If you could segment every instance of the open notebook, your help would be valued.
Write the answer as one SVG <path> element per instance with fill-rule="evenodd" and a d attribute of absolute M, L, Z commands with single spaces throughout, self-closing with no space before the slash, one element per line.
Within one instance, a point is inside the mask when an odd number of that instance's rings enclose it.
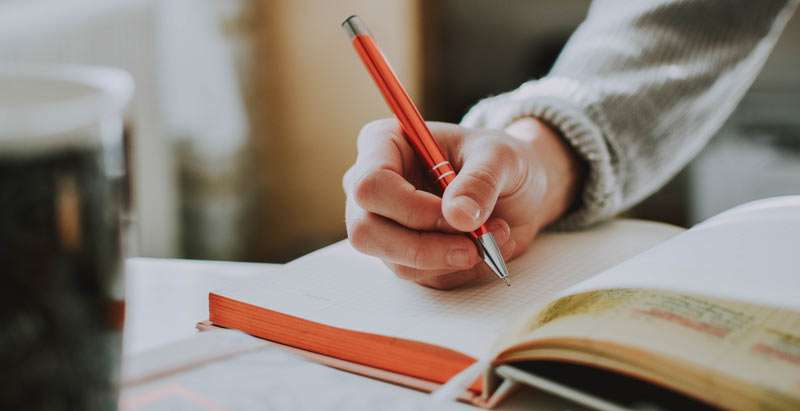
<path fill-rule="evenodd" d="M 655 223 L 619 220 L 582 232 L 544 234 L 525 254 L 510 263 L 512 288 L 493 280 L 452 291 L 431 290 L 397 279 L 379 260 L 354 252 L 345 241 L 289 263 L 283 272 L 209 294 L 210 321 L 215 325 L 236 329 L 311 353 L 327 364 L 424 390 L 432 390 L 481 358 L 492 363 L 484 377 L 471 384 L 462 398 L 483 406 L 494 406 L 518 382 L 537 385 L 595 406 L 623 402 L 602 397 L 589 386 L 570 387 L 570 380 L 578 381 L 593 373 L 610 371 L 629 380 L 642 380 L 707 404 L 743 408 L 800 406 L 800 258 L 797 253 L 800 242 L 800 197 L 786 197 L 750 204 L 720 215 L 687 231 Z"/>

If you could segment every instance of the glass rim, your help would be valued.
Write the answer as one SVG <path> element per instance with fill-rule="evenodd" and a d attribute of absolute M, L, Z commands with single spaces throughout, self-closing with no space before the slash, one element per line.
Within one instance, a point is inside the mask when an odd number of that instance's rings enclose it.
<path fill-rule="evenodd" d="M 57 145 L 61 142 L 79 143 L 74 136 L 69 136 L 70 132 L 94 125 L 113 115 L 123 116 L 123 111 L 133 95 L 134 85 L 132 77 L 124 70 L 100 66 L 65 64 L 0 64 L 0 93 L 5 88 L 11 87 L 15 81 L 37 86 L 30 93 L 38 98 L 15 106 L 12 101 L 13 96 L 4 101 L 0 98 L 0 149 L 12 147 L 18 149 Z M 71 87 L 69 94 L 62 91 Z"/>

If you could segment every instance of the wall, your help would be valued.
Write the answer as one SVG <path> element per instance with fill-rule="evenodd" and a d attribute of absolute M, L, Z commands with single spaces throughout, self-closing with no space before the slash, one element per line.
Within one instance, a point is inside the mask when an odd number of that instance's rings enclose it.
<path fill-rule="evenodd" d="M 341 177 L 355 158 L 355 142 L 358 131 L 367 121 L 391 115 L 380 95 L 358 59 L 340 25 L 350 14 L 361 14 L 414 98 L 420 98 L 419 37 L 418 4 L 414 1 L 382 1 L 350 0 L 333 2 L 305 0 L 263 0 L 253 2 L 251 30 L 254 50 L 249 76 L 253 80 L 245 91 L 250 107 L 250 120 L 254 138 L 254 169 L 262 187 L 253 202 L 257 206 L 242 228 L 252 244 L 248 259 L 275 261 L 283 261 L 345 237 L 344 220 L 344 197 L 341 186 Z"/>

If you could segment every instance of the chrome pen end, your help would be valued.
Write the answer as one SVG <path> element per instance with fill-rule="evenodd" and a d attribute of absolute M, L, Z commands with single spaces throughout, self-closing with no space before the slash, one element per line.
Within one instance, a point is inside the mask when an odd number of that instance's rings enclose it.
<path fill-rule="evenodd" d="M 511 285 L 507 278 L 509 273 L 499 248 L 494 240 L 492 234 L 487 232 L 476 239 L 479 249 L 486 264 L 493 271 L 496 276 L 504 281 L 508 287 Z"/>
<path fill-rule="evenodd" d="M 347 33 L 351 39 L 359 35 L 370 35 L 369 31 L 366 26 L 360 18 L 356 15 L 352 15 L 345 19 L 341 24 L 343 28 Z"/>

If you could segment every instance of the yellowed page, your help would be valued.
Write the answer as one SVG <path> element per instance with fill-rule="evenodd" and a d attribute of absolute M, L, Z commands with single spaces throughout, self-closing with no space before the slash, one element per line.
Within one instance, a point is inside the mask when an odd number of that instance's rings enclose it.
<path fill-rule="evenodd" d="M 749 407 L 776 406 L 788 397 L 800 406 L 800 229 L 800 196 L 787 196 L 759 201 L 737 207 L 715 217 L 583 282 L 559 292 L 557 300 L 543 309 L 537 308 L 522 317 L 499 342 L 510 348 L 502 357 L 506 360 L 541 358 L 558 358 L 582 361 L 627 372 L 639 371 L 644 379 L 660 378 L 678 388 L 713 397 L 720 402 L 747 399 Z"/>
<path fill-rule="evenodd" d="M 618 289 L 594 291 L 563 298 L 549 305 L 520 332 L 519 341 L 530 341 L 511 351 L 505 360 L 553 356 L 554 350 L 561 350 L 559 356 L 587 361 L 596 365 L 643 373 L 640 377 L 662 381 L 718 404 L 734 405 L 738 408 L 765 408 L 784 407 L 789 403 L 800 406 L 800 312 L 662 291 Z"/>
<path fill-rule="evenodd" d="M 504 331 L 508 320 L 534 306 L 546 303 L 558 292 L 649 248 L 682 231 L 675 227 L 654 223 L 630 220 L 619 220 L 581 232 L 545 234 L 522 256 L 510 264 L 512 287 L 507 287 L 498 279 L 452 291 L 432 290 L 397 278 L 378 259 L 360 254 L 352 249 L 347 242 L 341 242 L 288 264 L 285 270 L 227 290 L 219 290 L 220 294 L 253 304 L 313 321 L 354 330 L 399 337 L 435 344 L 454 349 L 475 357 L 487 355 L 497 337 Z"/>

